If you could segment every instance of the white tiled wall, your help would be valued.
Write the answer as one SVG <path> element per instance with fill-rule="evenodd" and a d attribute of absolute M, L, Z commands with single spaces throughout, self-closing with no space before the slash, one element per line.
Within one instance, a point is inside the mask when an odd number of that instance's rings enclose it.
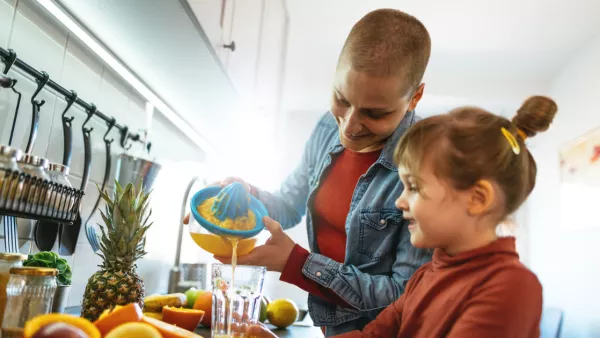
<path fill-rule="evenodd" d="M 46 15 L 32 0 L 0 0 L 0 47 L 14 49 L 20 58 L 37 69 L 48 72 L 51 78 L 66 88 L 75 90 L 81 98 L 96 105 L 100 111 L 109 116 L 114 116 L 119 124 L 128 126 L 136 133 L 145 126 L 145 101 L 59 24 Z M 168 177 L 159 177 L 161 184 L 156 187 L 153 196 L 153 207 L 156 211 L 155 224 L 149 234 L 149 243 L 160 243 L 160 252 L 150 252 L 149 257 L 138 265 L 139 271 L 146 283 L 148 293 L 165 291 L 169 268 L 174 256 L 176 232 L 180 214 L 179 196 L 173 196 L 173 192 L 182 193 L 184 188 L 170 186 Z M 56 96 L 54 92 L 44 89 L 37 98 L 47 101 L 41 108 L 37 139 L 32 153 L 46 158 L 53 162 L 62 162 L 63 136 L 61 115 L 66 105 L 64 98 Z M 152 122 L 152 157 L 163 163 L 169 163 L 175 167 L 180 160 L 202 161 L 204 154 L 163 117 L 156 113 Z M 92 250 L 88 243 L 82 226 L 75 254 L 66 258 L 72 265 L 74 275 L 69 305 L 79 305 L 88 278 L 97 270 L 100 259 Z M 82 216 L 84 224 L 98 196 L 95 184 L 101 184 L 105 165 L 105 145 L 102 139 L 107 127 L 101 119 L 93 118 L 88 125 L 94 128 L 92 134 L 93 150 L 90 180 L 83 202 Z M 29 100 L 36 87 L 35 81 L 14 67 L 7 75 L 18 80 L 16 88 L 23 93 L 12 146 L 26 148 L 31 119 L 31 105 Z M 71 184 L 80 187 L 83 170 L 83 139 L 81 129 L 86 114 L 74 107 L 68 114 L 75 117 L 73 124 L 73 151 L 71 167 Z M 4 89 L 0 94 L 0 144 L 7 144 L 16 102 L 16 95 Z M 35 245 L 29 241 L 32 221 L 18 227 L 22 237 L 22 252 L 36 252 Z M 118 132 L 111 132 L 113 156 L 113 167 L 116 162 L 116 155 L 123 152 L 118 142 L 120 138 Z M 142 152 L 138 142 L 128 153 Z M 91 221 L 94 225 L 101 220 L 97 212 Z M 0 239 L 0 251 L 4 250 L 4 242 Z"/>

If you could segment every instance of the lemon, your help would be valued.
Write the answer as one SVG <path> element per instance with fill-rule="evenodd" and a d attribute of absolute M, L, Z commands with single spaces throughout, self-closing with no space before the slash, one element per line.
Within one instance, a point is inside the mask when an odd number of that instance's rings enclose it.
<path fill-rule="evenodd" d="M 148 324 L 136 322 L 132 322 L 123 324 L 115 328 L 108 333 L 104 338 L 119 338 L 134 337 L 157 338 L 162 338 L 161 333 L 157 329 L 152 326 Z"/>
<path fill-rule="evenodd" d="M 293 324 L 296 320 L 298 316 L 299 312 L 297 305 L 293 301 L 286 299 L 277 299 L 268 304 L 267 309 L 267 318 L 270 323 L 275 326 L 279 328 L 285 328 Z"/>

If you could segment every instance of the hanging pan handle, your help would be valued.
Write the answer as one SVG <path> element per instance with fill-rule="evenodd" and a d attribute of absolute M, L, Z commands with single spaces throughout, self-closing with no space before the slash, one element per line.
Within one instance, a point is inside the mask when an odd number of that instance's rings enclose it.
<path fill-rule="evenodd" d="M 49 76 L 46 72 L 42 72 L 42 79 L 36 79 L 37 84 L 37 88 L 32 97 L 31 96 L 32 112 L 32 119 L 30 133 L 28 141 L 26 148 L 26 153 L 30 154 L 33 148 L 34 143 L 37 135 L 37 131 L 39 122 L 39 114 L 41 106 L 45 104 L 44 100 L 39 101 L 35 100 L 36 97 L 49 81 Z"/>

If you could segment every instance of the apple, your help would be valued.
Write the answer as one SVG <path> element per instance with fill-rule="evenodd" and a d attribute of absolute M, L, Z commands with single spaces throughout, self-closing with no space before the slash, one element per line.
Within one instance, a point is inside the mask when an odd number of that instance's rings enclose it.
<path fill-rule="evenodd" d="M 38 330 L 31 338 L 90 338 L 85 332 L 78 328 L 68 324 L 60 322 L 56 322 L 45 326 Z"/>
<path fill-rule="evenodd" d="M 185 292 L 186 300 L 187 298 L 187 307 L 189 308 L 193 308 L 194 305 L 199 294 L 200 294 L 204 291 L 200 290 L 198 290 L 194 287 L 191 288 Z"/>
<path fill-rule="evenodd" d="M 261 298 L 260 305 L 260 311 L 259 320 L 262 324 L 263 323 L 266 321 L 267 317 L 267 308 L 269 301 L 267 297 L 266 296 L 262 296 Z"/>

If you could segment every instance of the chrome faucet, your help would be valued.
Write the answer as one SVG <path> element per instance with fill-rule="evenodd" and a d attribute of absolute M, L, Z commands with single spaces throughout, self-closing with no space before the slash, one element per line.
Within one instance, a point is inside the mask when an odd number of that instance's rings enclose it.
<path fill-rule="evenodd" d="M 188 185 L 184 194 L 182 205 L 180 223 L 177 240 L 176 253 L 174 264 L 170 272 L 169 278 L 168 291 L 170 293 L 174 293 L 178 292 L 178 285 L 182 279 L 183 271 L 180 260 L 181 260 L 181 252 L 182 242 L 185 224 L 182 222 L 185 216 L 188 209 L 188 202 L 190 191 L 196 182 L 202 180 L 198 177 L 193 177 L 188 184 Z M 206 185 L 206 181 L 202 182 Z"/>

